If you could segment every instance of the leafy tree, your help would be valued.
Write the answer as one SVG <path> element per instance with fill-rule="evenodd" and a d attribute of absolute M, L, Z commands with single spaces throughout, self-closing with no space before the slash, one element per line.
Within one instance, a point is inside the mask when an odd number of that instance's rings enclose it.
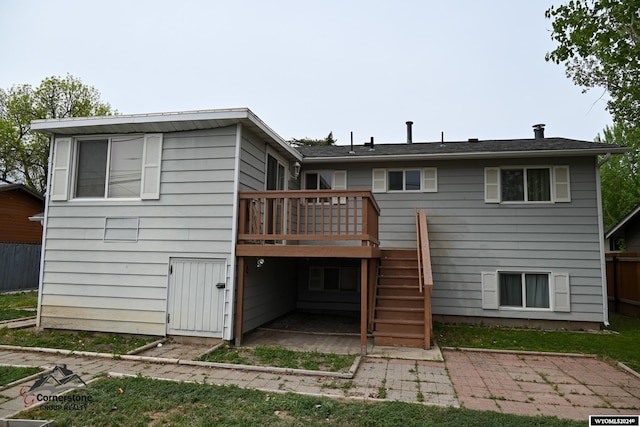
<path fill-rule="evenodd" d="M 590 88 L 603 87 L 609 94 L 608 109 L 616 122 L 640 127 L 640 48 L 640 0 L 571 0 L 566 4 L 546 10 L 545 17 L 553 20 L 551 38 L 559 44 L 557 48 L 546 55 L 546 60 L 565 65 L 567 76 L 586 91 Z"/>
<path fill-rule="evenodd" d="M 39 193 L 45 193 L 48 165 L 49 137 L 31 131 L 31 121 L 39 119 L 64 118 L 109 115 L 114 113 L 109 104 L 102 101 L 99 93 L 95 88 L 85 85 L 78 78 L 68 75 L 64 78 L 54 76 L 45 78 L 36 89 L 27 84 L 13 86 L 6 90 L 0 88 L 0 180 L 7 182 L 22 182 Z"/>
<path fill-rule="evenodd" d="M 332 130 L 325 139 L 311 139 L 307 138 L 297 139 L 294 138 L 290 143 L 295 146 L 325 146 L 334 145 L 337 141 L 333 136 Z"/>
<path fill-rule="evenodd" d="M 629 127 L 619 124 L 610 127 L 606 127 L 603 132 L 603 136 L 598 135 L 595 141 L 613 144 L 623 145 L 632 148 L 629 153 L 614 156 L 601 167 L 601 180 L 603 211 L 603 221 L 605 230 L 609 229 L 626 216 L 640 201 L 640 129 L 636 127 Z"/>

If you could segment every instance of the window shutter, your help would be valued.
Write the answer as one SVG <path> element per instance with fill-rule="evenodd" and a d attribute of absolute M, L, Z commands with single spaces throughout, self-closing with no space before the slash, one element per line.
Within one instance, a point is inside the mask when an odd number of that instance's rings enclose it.
<path fill-rule="evenodd" d="M 482 309 L 498 309 L 499 306 L 498 301 L 498 272 L 482 272 Z"/>
<path fill-rule="evenodd" d="M 338 170 L 333 172 L 333 190 L 347 190 L 347 170 Z M 332 201 L 335 204 L 339 203 L 343 204 L 346 203 L 346 197 L 339 197 L 341 198 L 334 197 Z"/>
<path fill-rule="evenodd" d="M 554 166 L 554 177 L 555 195 L 554 202 L 571 202 L 570 187 L 570 175 L 569 166 Z"/>
<path fill-rule="evenodd" d="M 141 199 L 159 199 L 161 161 L 162 155 L 162 134 L 146 134 L 144 140 L 144 146 L 142 170 L 142 185 Z"/>
<path fill-rule="evenodd" d="M 438 192 L 437 172 L 437 168 L 423 168 L 422 173 L 422 192 Z"/>
<path fill-rule="evenodd" d="M 69 175 L 70 157 L 72 142 L 70 138 L 64 138 L 55 140 L 52 180 L 50 200 L 55 201 L 61 201 L 68 200 L 69 184 Z"/>
<path fill-rule="evenodd" d="M 337 170 L 339 171 L 334 171 L 333 178 L 333 189 L 336 190 L 346 190 L 347 188 L 347 171 L 345 170 Z"/>
<path fill-rule="evenodd" d="M 372 169 L 372 192 L 377 193 L 386 192 L 387 187 L 386 178 L 386 169 Z"/>
<path fill-rule="evenodd" d="M 565 312 L 570 312 L 570 288 L 569 273 L 552 273 L 552 279 L 554 287 L 554 311 Z"/>
<path fill-rule="evenodd" d="M 500 168 L 488 167 L 484 169 L 485 175 L 485 203 L 500 203 Z"/>

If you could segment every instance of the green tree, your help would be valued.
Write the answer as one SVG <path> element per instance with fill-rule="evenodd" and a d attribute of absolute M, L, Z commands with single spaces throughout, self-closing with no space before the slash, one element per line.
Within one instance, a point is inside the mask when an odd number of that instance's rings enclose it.
<path fill-rule="evenodd" d="M 15 85 L 8 89 L 0 89 L 0 180 L 7 182 L 22 182 L 39 193 L 44 193 L 46 187 L 49 147 L 49 137 L 31 131 L 31 121 L 40 119 L 64 118 L 109 115 L 114 113 L 109 104 L 102 101 L 99 93 L 95 88 L 83 84 L 80 79 L 67 74 L 64 78 L 56 76 L 45 78 L 36 89 L 27 84 Z"/>
<path fill-rule="evenodd" d="M 615 122 L 633 126 L 640 126 L 640 52 L 640 0 L 571 0 L 566 4 L 548 9 L 545 14 L 547 18 L 553 20 L 551 38 L 558 43 L 557 47 L 546 55 L 546 60 L 565 65 L 567 76 L 585 91 L 595 87 L 601 87 L 609 93 L 608 109 Z"/>
<path fill-rule="evenodd" d="M 629 153 L 614 156 L 601 167 L 601 180 L 603 211 L 603 221 L 605 230 L 609 229 L 626 216 L 640 201 L 640 129 L 636 127 L 628 127 L 621 124 L 605 127 L 602 138 L 599 134 L 595 142 L 623 145 L 632 148 Z"/>
<path fill-rule="evenodd" d="M 325 139 L 312 139 L 308 138 L 296 139 L 294 138 L 290 143 L 294 146 L 325 146 L 334 145 L 337 141 L 333 136 L 332 130 Z"/>

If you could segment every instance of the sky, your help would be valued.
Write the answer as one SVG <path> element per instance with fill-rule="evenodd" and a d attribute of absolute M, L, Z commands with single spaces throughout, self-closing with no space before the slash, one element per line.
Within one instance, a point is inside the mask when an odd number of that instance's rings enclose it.
<path fill-rule="evenodd" d="M 340 144 L 349 144 L 352 131 L 356 145 L 374 138 L 377 143 L 406 141 L 406 121 L 412 120 L 414 142 L 439 142 L 443 131 L 445 140 L 533 138 L 532 124 L 546 123 L 546 135 L 591 141 L 612 121 L 606 109 L 606 95 L 600 88 L 584 92 L 565 76 L 564 67 L 545 61 L 545 54 L 556 47 L 550 36 L 552 23 L 543 16 L 546 9 L 563 1 L 533 0 L 520 1 L 508 0 L 393 0 L 267 0 L 174 0 L 0 0 L 0 88 L 8 89 L 15 84 L 38 85 L 45 77 L 72 75 L 100 91 L 101 98 L 123 115 L 225 108 L 248 107 L 283 138 L 325 138 L 331 131 Z"/>

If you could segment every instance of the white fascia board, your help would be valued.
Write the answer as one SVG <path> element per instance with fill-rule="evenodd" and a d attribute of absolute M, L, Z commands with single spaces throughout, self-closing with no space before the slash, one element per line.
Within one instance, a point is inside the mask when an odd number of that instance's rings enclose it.
<path fill-rule="evenodd" d="M 605 238 L 609 238 L 616 232 L 625 225 L 632 218 L 640 211 L 640 205 L 638 205 L 634 210 L 622 219 L 619 223 L 615 225 L 613 229 L 610 230 L 606 233 Z"/>
<path fill-rule="evenodd" d="M 36 120 L 31 123 L 31 129 L 42 132 L 55 133 L 55 130 L 71 127 L 86 127 L 108 125 L 129 124 L 189 121 L 220 120 L 227 119 L 244 119 L 248 118 L 250 112 L 248 108 L 232 108 L 234 109 L 214 110 L 201 110 L 180 112 L 138 114 L 89 117 Z"/>
<path fill-rule="evenodd" d="M 301 153 L 295 149 L 289 144 L 279 135 L 272 129 L 267 125 L 256 115 L 250 110 L 246 110 L 248 111 L 248 118 L 251 122 L 262 130 L 266 134 L 271 137 L 274 141 L 288 152 L 292 156 L 298 161 L 302 161 L 303 157 Z"/>
<path fill-rule="evenodd" d="M 489 152 L 462 153 L 420 154 L 394 155 L 381 155 L 363 156 L 355 155 L 335 157 L 304 157 L 304 164 L 359 162 L 376 162 L 399 161 L 422 160 L 477 159 L 523 158 L 541 157 L 551 155 L 558 157 L 579 157 L 600 155 L 609 153 L 614 154 L 622 154 L 628 152 L 629 148 L 614 148 L 605 150 L 586 150 L 582 149 L 558 150 L 513 151 Z"/>

